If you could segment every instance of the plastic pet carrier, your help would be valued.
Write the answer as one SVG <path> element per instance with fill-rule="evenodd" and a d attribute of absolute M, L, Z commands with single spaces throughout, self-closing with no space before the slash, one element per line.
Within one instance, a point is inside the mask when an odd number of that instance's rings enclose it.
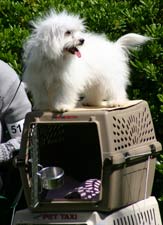
<path fill-rule="evenodd" d="M 149 225 L 162 225 L 157 200 L 153 197 L 149 197 L 149 198 L 138 202 L 132 205 L 117 211 L 111 214 L 110 215 L 96 212 L 69 212 L 41 213 L 31 213 L 30 209 L 21 210 L 16 213 L 14 221 L 14 225 L 36 225 L 34 224 L 44 225 L 53 224 L 58 225 L 62 225 L 66 224 L 71 225 L 122 225 L 136 225 L 140 224 Z"/>
<path fill-rule="evenodd" d="M 92 108 L 88 107 L 75 109 L 72 111 L 59 114 L 51 112 L 44 112 L 38 111 L 29 113 L 26 117 L 25 121 L 20 154 L 19 153 L 18 164 L 25 194 L 28 206 L 33 212 L 78 211 L 101 211 L 106 212 L 114 210 L 136 202 L 150 196 L 152 188 L 154 176 L 156 159 L 157 154 L 161 151 L 161 144 L 156 140 L 155 133 L 151 116 L 147 102 L 141 100 L 139 101 L 130 101 L 125 107 L 109 108 Z"/>

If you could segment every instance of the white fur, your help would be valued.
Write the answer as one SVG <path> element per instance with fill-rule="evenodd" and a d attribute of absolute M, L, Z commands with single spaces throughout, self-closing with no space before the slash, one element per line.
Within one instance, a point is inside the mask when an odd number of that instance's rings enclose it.
<path fill-rule="evenodd" d="M 124 104 L 127 100 L 126 88 L 129 83 L 129 74 L 130 72 L 128 64 L 129 59 L 128 54 L 129 49 L 142 44 L 149 40 L 149 38 L 136 34 L 131 33 L 123 36 L 115 42 L 111 42 L 103 35 L 85 32 L 84 21 L 77 16 L 68 14 L 66 11 L 58 14 L 53 11 L 49 14 L 33 23 L 33 32 L 25 44 L 24 49 L 25 71 L 23 76 L 23 80 L 26 84 L 33 97 L 34 105 L 35 109 L 46 110 L 67 111 L 76 107 L 80 95 L 83 94 L 84 96 L 83 104 L 94 106 L 102 106 L 103 100 L 106 100 L 108 106 L 118 106 Z M 74 46 L 78 48 L 81 54 L 80 58 L 66 50 Z M 81 42 L 84 38 L 84 43 Z"/>

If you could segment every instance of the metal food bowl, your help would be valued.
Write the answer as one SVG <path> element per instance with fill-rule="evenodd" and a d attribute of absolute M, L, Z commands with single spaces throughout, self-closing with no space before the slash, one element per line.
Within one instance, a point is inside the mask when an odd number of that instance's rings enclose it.
<path fill-rule="evenodd" d="M 38 170 L 37 174 L 39 176 L 41 183 L 42 188 L 46 189 L 47 190 L 51 190 L 61 187 L 64 183 L 64 170 L 62 168 L 58 167 L 46 167 L 42 168 L 39 172 Z"/>

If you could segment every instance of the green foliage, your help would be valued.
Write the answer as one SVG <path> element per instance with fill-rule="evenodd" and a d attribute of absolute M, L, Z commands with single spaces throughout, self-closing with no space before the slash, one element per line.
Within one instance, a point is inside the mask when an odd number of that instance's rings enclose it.
<path fill-rule="evenodd" d="M 105 33 L 110 40 L 115 40 L 122 35 L 126 33 L 133 32 L 149 36 L 153 38 L 150 42 L 139 51 L 133 51 L 131 55 L 131 84 L 128 88 L 128 93 L 131 99 L 143 99 L 148 101 L 152 115 L 158 140 L 162 143 L 163 129 L 163 37 L 163 28 L 162 24 L 163 18 L 163 0 L 126 0 L 122 1 L 118 0 L 65 0 L 20 0 L 0 0 L 0 39 L 1 47 L 0 58 L 11 64 L 20 75 L 23 68 L 21 55 L 23 42 L 30 32 L 29 21 L 46 12 L 53 7 L 58 11 L 65 10 L 78 14 L 85 18 L 86 23 L 88 30 L 100 33 Z M 162 154 L 159 160 L 160 164 L 156 167 L 163 180 L 163 167 Z M 160 189 L 160 201 L 162 201 L 163 195 Z"/>

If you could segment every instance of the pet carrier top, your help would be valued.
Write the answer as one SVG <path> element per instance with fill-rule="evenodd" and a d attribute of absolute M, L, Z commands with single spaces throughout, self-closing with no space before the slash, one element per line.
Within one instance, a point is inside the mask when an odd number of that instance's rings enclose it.
<path fill-rule="evenodd" d="M 149 108 L 147 102 L 142 100 L 131 101 L 123 107 L 111 108 L 97 108 L 87 107 L 74 109 L 73 111 L 62 113 L 36 111 L 27 114 L 25 121 L 21 146 L 21 150 L 18 159 L 18 164 L 26 198 L 29 208 L 34 211 L 84 211 L 88 210 L 105 211 L 111 211 L 148 197 L 151 193 L 155 169 L 156 156 L 161 150 L 161 144 L 156 140 L 154 128 Z"/>

